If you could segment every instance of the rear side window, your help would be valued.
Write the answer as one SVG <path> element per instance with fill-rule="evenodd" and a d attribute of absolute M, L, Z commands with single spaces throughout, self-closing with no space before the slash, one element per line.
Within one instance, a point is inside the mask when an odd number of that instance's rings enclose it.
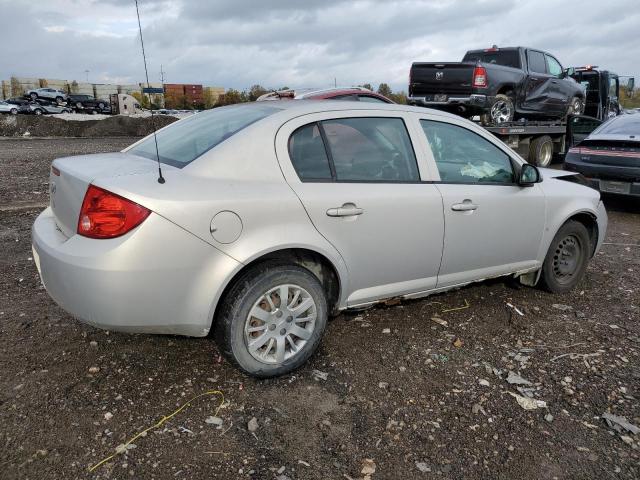
<path fill-rule="evenodd" d="M 332 180 L 332 175 L 328 158 L 320 132 L 319 125 L 316 123 L 304 126 L 296 130 L 289 139 L 289 153 L 294 167 L 300 179 L 304 181 L 323 180 Z"/>
<path fill-rule="evenodd" d="M 533 72 L 540 73 L 546 73 L 546 69 L 545 60 L 544 54 L 541 52 L 529 50 L 528 54 L 529 70 Z"/>
<path fill-rule="evenodd" d="M 295 169 L 302 181 L 329 179 L 340 182 L 381 182 L 385 183 L 414 182 L 420 180 L 416 159 L 410 139 L 403 120 L 399 118 L 367 117 L 365 118 L 348 118 L 328 120 L 302 127 L 293 133 L 289 142 L 290 155 Z"/>
<path fill-rule="evenodd" d="M 497 147 L 479 135 L 464 128 L 454 125 L 435 121 L 421 120 L 421 125 L 430 145 L 442 182 L 449 183 L 473 183 L 510 184 L 514 182 L 513 168 L 509 156 Z"/>
<path fill-rule="evenodd" d="M 240 105 L 218 108 L 194 115 L 173 124 L 157 133 L 157 137 L 159 157 L 161 162 L 181 168 L 188 164 L 217 145 L 253 123 L 281 110 L 277 107 L 255 104 Z M 154 137 L 150 136 L 141 143 L 128 150 L 129 153 L 156 160 L 156 150 Z"/>

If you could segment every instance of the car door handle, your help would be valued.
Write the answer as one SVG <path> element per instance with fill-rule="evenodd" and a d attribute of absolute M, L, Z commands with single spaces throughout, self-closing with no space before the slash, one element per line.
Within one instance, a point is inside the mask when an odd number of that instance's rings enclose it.
<path fill-rule="evenodd" d="M 477 209 L 478 205 L 472 203 L 471 200 L 466 199 L 461 203 L 455 204 L 450 207 L 454 211 L 473 211 Z"/>
<path fill-rule="evenodd" d="M 365 211 L 361 208 L 359 208 L 354 204 L 350 203 L 346 203 L 341 207 L 330 208 L 326 212 L 326 214 L 331 217 L 344 217 L 361 215 Z"/>

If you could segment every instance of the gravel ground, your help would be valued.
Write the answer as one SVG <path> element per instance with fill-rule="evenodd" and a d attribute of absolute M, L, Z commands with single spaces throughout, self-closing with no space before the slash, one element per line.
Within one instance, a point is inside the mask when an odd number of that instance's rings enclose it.
<path fill-rule="evenodd" d="M 30 250 L 30 227 L 38 211 L 28 205 L 45 202 L 48 165 L 55 156 L 120 149 L 133 139 L 0 140 L 0 466 L 3 478 L 268 479 L 579 479 L 640 478 L 640 435 L 612 429 L 601 416 L 608 411 L 640 426 L 640 293 L 640 204 L 608 198 L 610 227 L 606 241 L 624 245 L 606 245 L 590 265 L 586 278 L 575 291 L 563 297 L 494 280 L 421 300 L 340 315 L 330 323 L 323 344 L 311 361 L 296 373 L 276 380 L 258 381 L 242 375 L 222 360 L 212 340 L 165 336 L 127 335 L 97 330 L 74 320 L 51 301 L 39 281 Z M 114 452 L 118 445 L 171 413 L 190 398 L 210 390 L 223 390 L 225 403 L 213 421 L 219 401 L 217 396 L 203 396 L 158 428 L 137 439 L 132 447 L 90 473 L 88 468 Z M 547 406 L 525 411 L 512 393 L 546 402 Z M 508 371 L 518 374 L 532 385 L 507 383 Z M 516 306 L 524 315 L 517 314 L 506 303 Z"/>

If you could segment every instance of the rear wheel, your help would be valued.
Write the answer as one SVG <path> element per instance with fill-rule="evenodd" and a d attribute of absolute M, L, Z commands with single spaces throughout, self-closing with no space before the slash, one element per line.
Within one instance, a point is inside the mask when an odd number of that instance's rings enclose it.
<path fill-rule="evenodd" d="M 32 98 L 30 99 L 35 101 L 38 97 L 39 96 L 35 93 L 30 93 L 29 97 Z"/>
<path fill-rule="evenodd" d="M 44 113 L 42 109 L 38 108 L 34 110 L 34 114 L 37 115 L 42 115 Z"/>
<path fill-rule="evenodd" d="M 64 100 L 63 97 L 59 96 L 57 96 L 55 100 L 56 100 L 56 103 L 61 104 L 62 104 Z"/>
<path fill-rule="evenodd" d="M 547 135 L 537 137 L 530 142 L 529 157 L 529 162 L 540 167 L 546 167 L 550 164 L 553 157 L 553 140 Z"/>
<path fill-rule="evenodd" d="M 572 289 L 582 278 L 586 270 L 592 246 L 591 240 L 588 231 L 582 223 L 575 221 L 568 221 L 559 229 L 550 246 L 542 268 L 541 281 L 541 286 L 553 293 L 565 293 Z"/>
<path fill-rule="evenodd" d="M 16 108 L 11 108 L 10 113 L 13 115 L 17 115 L 18 113 L 18 109 Z"/>
<path fill-rule="evenodd" d="M 243 274 L 228 292 L 222 302 L 214 329 L 214 336 L 219 347 L 226 358 L 248 374 L 263 378 L 286 374 L 303 365 L 318 347 L 327 322 L 327 304 L 325 292 L 316 276 L 306 269 L 296 265 L 269 263 L 257 266 Z"/>
<path fill-rule="evenodd" d="M 481 116 L 481 120 L 483 124 L 488 124 L 498 125 L 504 123 L 514 121 L 515 111 L 514 102 L 511 96 L 504 94 L 497 94 L 493 100 L 489 109 L 489 111 Z"/>

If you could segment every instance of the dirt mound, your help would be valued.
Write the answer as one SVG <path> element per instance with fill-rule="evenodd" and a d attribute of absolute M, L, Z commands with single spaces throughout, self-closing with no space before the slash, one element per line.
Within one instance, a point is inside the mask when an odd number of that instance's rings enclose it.
<path fill-rule="evenodd" d="M 0 116 L 0 136 L 11 137 L 29 136 L 34 137 L 103 137 L 126 136 L 145 136 L 153 132 L 152 119 L 148 117 L 140 118 L 141 117 L 114 116 L 104 119 L 80 121 L 64 120 L 51 116 L 34 116 L 24 115 L 10 116 Z M 178 119 L 170 116 L 154 116 L 156 128 L 162 128 Z"/>

